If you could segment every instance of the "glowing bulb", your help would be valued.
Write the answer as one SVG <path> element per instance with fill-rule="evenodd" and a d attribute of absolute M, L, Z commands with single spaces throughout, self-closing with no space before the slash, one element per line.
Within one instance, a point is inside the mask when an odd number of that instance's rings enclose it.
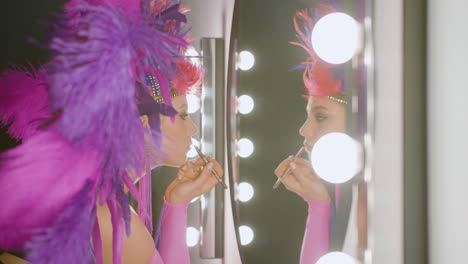
<path fill-rule="evenodd" d="M 192 138 L 192 146 L 191 144 L 190 149 L 187 154 L 187 157 L 192 158 L 196 157 L 198 154 L 195 149 L 194 146 L 200 147 L 200 142 L 195 139 Z"/>
<path fill-rule="evenodd" d="M 350 256 L 344 253 L 340 252 L 330 252 L 320 258 L 316 263 L 317 264 L 357 264 L 357 262 Z"/>
<path fill-rule="evenodd" d="M 186 237 L 186 242 L 188 247 L 193 247 L 198 244 L 200 236 L 200 232 L 195 228 L 193 227 L 189 227 L 187 228 Z"/>
<path fill-rule="evenodd" d="M 253 240 L 254 236 L 253 230 L 250 227 L 246 226 L 240 226 L 239 228 L 239 232 L 241 245 L 246 245 L 250 244 Z"/>
<path fill-rule="evenodd" d="M 188 107 L 188 113 L 194 113 L 200 109 L 200 98 L 197 96 L 192 94 L 188 94 L 186 95 Z"/>
<path fill-rule="evenodd" d="M 246 71 L 250 69 L 254 66 L 255 62 L 255 58 L 254 56 L 251 52 L 247 51 L 243 51 L 239 53 L 238 62 L 238 67 L 242 70 Z"/>
<path fill-rule="evenodd" d="M 321 137 L 315 144 L 312 150 L 311 159 L 312 166 L 319 177 L 331 183 L 342 183 L 348 181 L 360 171 L 362 162 L 361 161 L 361 156 L 362 156 L 360 144 L 347 135 L 342 133 L 330 133 Z"/>
<path fill-rule="evenodd" d="M 237 144 L 238 144 L 238 155 L 243 158 L 247 158 L 248 157 L 252 154 L 254 150 L 254 146 L 251 140 L 244 138 L 243 138 L 239 140 Z"/>
<path fill-rule="evenodd" d="M 200 59 L 199 54 L 194 47 L 189 47 L 191 48 L 188 48 L 185 54 L 185 56 L 189 57 L 191 62 L 196 65 L 200 64 Z"/>
<path fill-rule="evenodd" d="M 243 114 L 247 114 L 251 112 L 253 110 L 254 106 L 254 101 L 250 96 L 246 95 L 243 95 L 238 98 L 238 109 L 239 113 Z"/>
<path fill-rule="evenodd" d="M 325 61 L 334 64 L 339 64 L 344 63 L 352 58 L 357 53 L 360 43 L 360 28 L 358 23 L 350 16 L 344 13 L 337 12 L 326 15 L 319 20 L 314 27 L 311 35 L 312 47 L 319 57 Z"/>
<path fill-rule="evenodd" d="M 252 198 L 254 194 L 254 190 L 251 184 L 244 182 L 243 182 L 238 185 L 238 199 L 243 202 L 247 202 L 248 201 Z"/>
<path fill-rule="evenodd" d="M 202 210 L 205 210 L 207 207 L 207 202 L 204 196 L 202 194 L 200 197 L 200 201 Z"/>

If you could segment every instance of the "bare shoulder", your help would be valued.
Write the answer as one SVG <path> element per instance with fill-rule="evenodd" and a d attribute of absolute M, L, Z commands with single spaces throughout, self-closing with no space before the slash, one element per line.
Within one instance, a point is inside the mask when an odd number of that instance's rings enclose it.
<path fill-rule="evenodd" d="M 0 263 L 9 264 L 27 264 L 28 262 L 22 259 L 8 253 L 5 253 L 1 254 L 0 252 Z"/>
<path fill-rule="evenodd" d="M 155 249 L 153 238 L 142 221 L 132 209 L 131 220 L 131 234 L 128 238 L 126 235 L 124 239 L 123 256 L 122 264 L 130 263 L 137 264 L 141 263 L 146 264 L 150 261 L 154 253 Z M 97 213 L 101 233 L 102 241 L 104 263 L 112 264 L 112 228 L 110 212 L 107 206 L 98 206 Z"/>

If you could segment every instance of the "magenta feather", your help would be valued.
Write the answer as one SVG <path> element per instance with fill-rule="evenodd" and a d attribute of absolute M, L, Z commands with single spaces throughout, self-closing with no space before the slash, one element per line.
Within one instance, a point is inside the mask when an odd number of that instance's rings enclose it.
<path fill-rule="evenodd" d="M 114 200 L 109 200 L 107 204 L 111 215 L 111 219 L 113 231 L 113 264 L 121 264 L 122 262 L 123 237 L 124 237 L 123 229 L 124 223 L 122 219 L 122 213 L 121 208 Z"/>
<path fill-rule="evenodd" d="M 96 263 L 99 264 L 103 264 L 103 256 L 102 241 L 100 232 L 99 221 L 95 221 L 93 229 L 92 238 L 93 247 L 95 254 Z"/>
<path fill-rule="evenodd" d="M 82 188 L 87 181 L 95 182 L 100 172 L 99 156 L 96 152 L 89 150 L 85 152 L 78 150 L 73 147 L 57 133 L 53 130 L 49 129 L 24 140 L 22 144 L 15 148 L 0 154 L 0 201 L 9 201 L 2 204 L 2 212 L 0 216 L 0 248 L 7 250 L 22 250 L 26 242 L 30 240 L 35 231 L 50 226 L 66 205 Z"/>
<path fill-rule="evenodd" d="M 146 170 L 145 175 L 139 182 L 139 187 L 138 189 L 139 193 L 138 198 L 139 196 L 138 207 L 138 214 L 140 218 L 145 224 L 150 233 L 154 232 L 153 231 L 152 218 L 152 182 L 150 162 L 150 157 L 146 155 L 145 160 Z"/>
<path fill-rule="evenodd" d="M 26 248 L 28 252 L 27 259 L 30 262 L 36 264 L 60 264 L 64 263 L 71 264 L 94 263 L 94 259 L 90 237 L 92 228 L 96 219 L 96 213 L 95 194 L 92 187 L 93 183 L 88 181 L 79 193 L 76 194 L 67 204 L 62 212 L 56 217 L 52 226 L 40 231 L 40 235 L 35 236 L 32 241 L 27 244 Z"/>
<path fill-rule="evenodd" d="M 0 125 L 9 125 L 8 132 L 12 138 L 19 139 L 27 138 L 36 133 L 37 129 L 45 120 L 51 116 L 49 112 L 48 104 L 47 83 L 47 78 L 44 69 L 37 70 L 33 69 L 29 71 L 25 68 L 14 66 L 11 70 L 6 70 L 0 73 Z"/>

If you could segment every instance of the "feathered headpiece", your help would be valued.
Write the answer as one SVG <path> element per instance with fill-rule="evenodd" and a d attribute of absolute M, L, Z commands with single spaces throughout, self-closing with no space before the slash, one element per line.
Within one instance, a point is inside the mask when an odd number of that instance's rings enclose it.
<path fill-rule="evenodd" d="M 23 67 L 13 66 L 11 69 L 0 72 L 0 125 L 9 126 L 8 131 L 10 136 L 18 140 L 24 139 L 34 135 L 45 120 L 50 118 L 48 97 L 47 90 L 47 77 L 44 69 L 37 70 L 33 68 L 29 70 Z"/>
<path fill-rule="evenodd" d="M 294 17 L 294 27 L 296 31 L 298 42 L 289 42 L 292 44 L 303 48 L 308 54 L 308 59 L 294 69 L 304 69 L 303 77 L 304 85 L 307 91 L 308 96 L 316 97 L 320 98 L 321 97 L 345 94 L 343 82 L 334 71 L 335 71 L 338 66 L 327 63 L 320 59 L 313 49 L 312 44 L 311 37 L 314 24 L 314 20 L 309 15 L 308 10 L 304 10 L 300 11 L 297 11 Z M 337 12 L 332 6 L 322 3 L 318 3 L 315 9 L 315 14 L 314 16 L 317 20 L 330 13 Z"/>
<path fill-rule="evenodd" d="M 28 250 L 28 259 L 34 263 L 75 263 L 92 262 L 96 256 L 98 263 L 102 263 L 99 233 L 96 220 L 96 203 L 107 203 L 112 216 L 114 264 L 121 261 L 123 232 L 124 228 L 129 232 L 130 213 L 128 199 L 123 190 L 124 183 L 128 186 L 133 195 L 138 196 L 127 172 L 132 171 L 141 174 L 144 161 L 144 138 L 147 133 L 139 118 L 143 111 L 159 120 L 159 114 L 175 115 L 175 110 L 171 106 L 171 88 L 185 94 L 188 85 L 199 82 L 202 71 L 197 71 L 187 65 L 182 53 L 188 46 L 187 31 L 180 29 L 186 18 L 178 11 L 179 6 L 166 1 L 144 0 L 140 9 L 140 1 L 122 0 L 73 0 L 67 7 L 67 11 L 72 17 L 65 25 L 57 27 L 49 46 L 54 56 L 47 67 L 48 76 L 44 78 L 34 75 L 23 74 L 20 80 L 29 82 L 23 86 L 41 87 L 37 94 L 43 95 L 47 91 L 44 104 L 50 107 L 44 117 L 40 114 L 41 126 L 34 125 L 30 130 L 38 133 L 16 148 L 1 154 L 0 159 L 0 174 L 9 177 L 0 177 L 3 182 L 1 195 L 8 195 L 4 200 L 12 201 L 9 213 L 0 216 L 0 228 L 9 232 L 0 234 L 0 248 L 15 250 Z M 155 77 L 160 87 L 160 95 L 166 104 L 155 103 L 146 83 L 147 76 Z M 18 118 L 10 114 L 2 122 L 22 125 Z M 94 239 L 95 257 L 91 251 L 90 237 Z M 47 79 L 47 88 L 40 86 L 42 79 Z M 18 132 L 18 137 L 26 137 L 27 132 Z M 161 134 L 153 133 L 155 140 L 160 139 Z M 152 127 L 159 133 L 159 122 Z M 10 181 L 10 176 L 15 176 L 17 181 Z M 33 174 L 35 181 L 27 181 Z M 48 113 L 61 113 L 54 117 Z M 11 194 L 12 188 L 17 193 Z"/>

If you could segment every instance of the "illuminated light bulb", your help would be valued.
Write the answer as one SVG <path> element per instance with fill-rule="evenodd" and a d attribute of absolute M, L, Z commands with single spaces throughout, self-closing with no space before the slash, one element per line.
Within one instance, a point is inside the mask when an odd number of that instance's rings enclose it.
<path fill-rule="evenodd" d="M 244 182 L 243 182 L 238 185 L 238 199 L 243 202 L 247 202 L 247 201 L 251 200 L 254 194 L 254 190 L 251 184 Z"/>
<path fill-rule="evenodd" d="M 242 70 L 246 71 L 250 69 L 254 66 L 255 62 L 255 58 L 253 54 L 251 52 L 247 51 L 243 51 L 239 53 L 238 60 L 238 68 Z"/>
<path fill-rule="evenodd" d="M 344 13 L 336 12 L 327 15 L 318 20 L 312 31 L 311 38 L 312 46 L 317 55 L 326 62 L 334 64 L 341 64 L 346 62 L 352 58 L 358 51 L 361 40 L 361 30 L 359 24 L 350 16 Z"/>
<path fill-rule="evenodd" d="M 207 207 L 207 202 L 204 196 L 202 194 L 200 197 L 200 201 L 202 210 L 206 209 Z"/>
<path fill-rule="evenodd" d="M 238 101 L 238 109 L 239 113 L 243 114 L 247 114 L 251 112 L 253 110 L 254 106 L 254 101 L 250 96 L 246 95 L 243 95 L 239 97 L 237 103 Z"/>
<path fill-rule="evenodd" d="M 247 245 L 251 243 L 253 241 L 254 237 L 254 233 L 252 229 L 249 227 L 244 225 L 239 227 L 239 232 L 241 245 Z"/>
<path fill-rule="evenodd" d="M 195 149 L 194 146 L 200 147 L 200 142 L 195 139 L 192 138 L 192 146 L 191 144 L 190 149 L 187 154 L 187 157 L 192 158 L 196 157 L 198 154 Z"/>
<path fill-rule="evenodd" d="M 315 144 L 311 153 L 311 163 L 314 170 L 320 178 L 331 183 L 343 183 L 349 180 L 357 174 L 362 169 L 362 151 L 359 143 L 347 135 L 342 133 L 330 133 L 321 137 Z"/>
<path fill-rule="evenodd" d="M 185 56 L 189 57 L 192 63 L 197 65 L 201 63 L 200 59 L 199 54 L 194 47 L 189 47 L 191 48 L 188 48 L 185 54 Z"/>
<path fill-rule="evenodd" d="M 189 114 L 194 113 L 200 109 L 200 99 L 198 96 L 191 94 L 187 94 L 186 97 L 187 98 L 188 110 L 187 110 Z"/>
<path fill-rule="evenodd" d="M 317 264 L 357 264 L 353 257 L 341 252 L 330 252 L 320 258 L 316 263 Z"/>
<path fill-rule="evenodd" d="M 196 228 L 192 227 L 188 227 L 187 229 L 186 236 L 186 242 L 188 247 L 193 247 L 198 244 L 200 237 L 200 233 Z"/>
<path fill-rule="evenodd" d="M 254 149 L 254 146 L 251 140 L 244 138 L 243 138 L 239 140 L 237 144 L 238 144 L 238 155 L 243 158 L 246 158 L 253 154 Z"/>

